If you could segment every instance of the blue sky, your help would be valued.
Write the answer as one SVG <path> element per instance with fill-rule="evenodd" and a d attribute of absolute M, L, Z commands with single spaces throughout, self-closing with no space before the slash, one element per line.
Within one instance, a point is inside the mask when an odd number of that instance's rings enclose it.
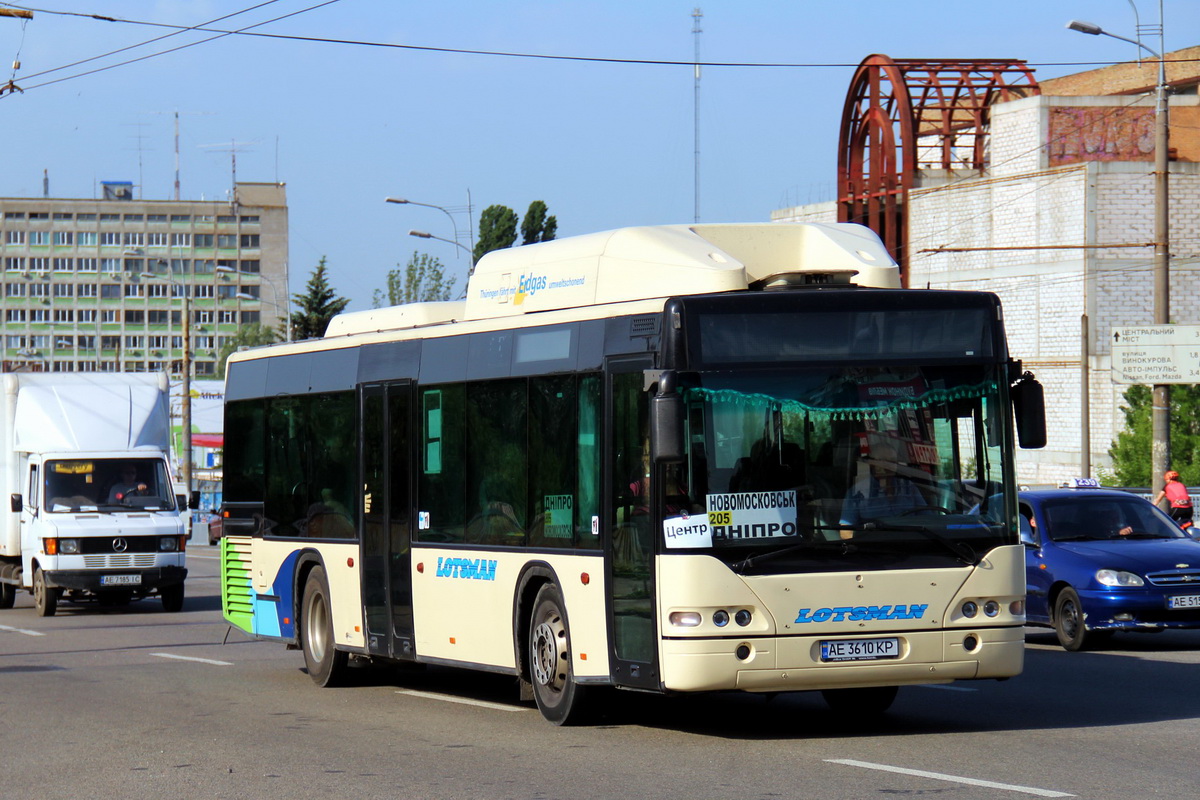
<path fill-rule="evenodd" d="M 1156 0 L 1008 0 L 1002 4 L 936 0 L 817 2 L 809 0 L 653 0 L 488 2 L 484 0 L 340 0 L 309 11 L 323 0 L 52 0 L 30 22 L 0 17 L 0 79 L 7 82 L 17 57 L 16 84 L 27 91 L 0 97 L 4 152 L 0 196 L 40 197 L 46 169 L 53 197 L 94 197 L 102 180 L 134 180 L 145 199 L 172 197 L 174 177 L 173 112 L 180 112 L 181 191 L 186 199 L 223 199 L 231 183 L 231 149 L 236 151 L 238 180 L 286 182 L 290 206 L 292 290 L 300 291 L 320 257 L 327 256 L 332 285 L 354 310 L 367 308 L 389 272 L 419 250 L 437 256 L 462 283 L 468 261 L 454 245 L 408 237 L 413 227 L 452 240 L 452 220 L 436 209 L 384 204 L 385 196 L 400 196 L 450 209 L 464 243 L 484 206 L 503 203 L 522 215 L 532 200 L 546 201 L 563 237 L 629 225 L 691 223 L 694 215 L 694 83 L 692 66 L 532 59 L 232 35 L 95 74 L 50 81 L 213 36 L 195 31 L 47 75 L 37 74 L 173 32 L 163 28 L 47 13 L 61 11 L 175 25 L 195 25 L 262 4 L 212 27 L 232 29 L 303 11 L 255 30 L 266 33 L 424 47 L 647 61 L 692 61 L 695 51 L 692 10 L 702 9 L 701 62 L 844 66 L 704 67 L 699 94 L 700 218 L 709 222 L 766 221 L 774 208 L 833 199 L 838 122 L 853 67 L 873 52 L 900 58 L 1020 58 L 1042 79 L 1089 69 L 1074 63 L 1126 61 L 1136 57 L 1133 44 L 1066 31 L 1069 18 L 1086 19 L 1120 35 L 1135 36 L 1135 6 L 1143 25 L 1158 24 Z M 1200 44 L 1200 0 L 1164 0 L 1167 51 Z"/>

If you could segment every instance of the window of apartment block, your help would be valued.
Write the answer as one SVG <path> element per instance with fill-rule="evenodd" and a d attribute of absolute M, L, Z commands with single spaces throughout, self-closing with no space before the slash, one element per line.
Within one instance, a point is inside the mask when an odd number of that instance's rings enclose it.
<path fill-rule="evenodd" d="M 10 323 L 25 322 L 27 321 L 27 313 L 25 309 L 5 309 L 5 321 Z"/>
<path fill-rule="evenodd" d="M 76 221 L 81 223 L 84 222 L 92 222 L 96 221 L 96 214 L 92 213 L 80 213 L 76 215 Z"/>
<path fill-rule="evenodd" d="M 258 249 L 260 246 L 260 238 L 259 234 L 242 234 L 240 238 L 241 247 L 247 249 Z"/>
<path fill-rule="evenodd" d="M 69 246 L 73 244 L 74 236 L 73 232 L 69 231 L 56 231 L 53 235 L 53 241 L 55 246 Z"/>
<path fill-rule="evenodd" d="M 50 344 L 50 337 L 47 335 L 32 335 L 30 338 L 30 346 L 34 348 L 48 348 Z"/>
<path fill-rule="evenodd" d="M 98 244 L 98 236 L 97 232 L 91 231 L 81 231 L 77 233 L 77 245 L 81 247 L 94 246 Z"/>
<path fill-rule="evenodd" d="M 193 220 L 197 223 L 210 223 L 214 222 L 215 218 L 213 215 L 196 215 Z"/>
<path fill-rule="evenodd" d="M 217 287 L 217 295 L 218 299 L 233 299 L 237 293 L 238 287 L 234 285 L 228 285 L 222 284 Z"/>
<path fill-rule="evenodd" d="M 49 231 L 30 231 L 28 235 L 28 244 L 31 246 L 42 246 L 49 245 L 51 240 L 51 236 Z"/>
<path fill-rule="evenodd" d="M 23 335 L 6 335 L 5 340 L 6 348 L 11 349 L 27 347 L 27 337 Z"/>
<path fill-rule="evenodd" d="M 53 219 L 57 221 L 64 220 L 74 220 L 74 214 L 69 212 L 54 212 L 53 215 Z"/>
<path fill-rule="evenodd" d="M 49 323 L 51 320 L 50 310 L 43 308 L 30 309 L 30 323 Z"/>
<path fill-rule="evenodd" d="M 74 270 L 74 259 L 70 258 L 53 258 L 53 267 L 56 272 L 69 272 Z"/>
<path fill-rule="evenodd" d="M 243 225 L 252 224 L 258 224 L 260 220 L 259 215 L 245 215 L 240 217 L 240 220 Z"/>
<path fill-rule="evenodd" d="M 220 249 L 236 249 L 238 246 L 238 236 L 235 234 L 219 234 L 217 237 L 217 247 Z"/>
<path fill-rule="evenodd" d="M 77 311 L 77 320 L 81 323 L 95 322 L 97 318 L 97 313 L 95 309 L 81 309 Z"/>
<path fill-rule="evenodd" d="M 119 284 L 102 284 L 100 287 L 100 295 L 101 299 L 117 299 L 121 297 L 122 286 Z"/>
<path fill-rule="evenodd" d="M 124 313 L 124 322 L 127 326 L 132 325 L 141 325 L 145 324 L 146 314 L 145 310 L 135 309 L 126 309 Z"/>
<path fill-rule="evenodd" d="M 171 296 L 171 287 L 169 284 L 155 283 L 151 283 L 148 286 L 147 296 L 151 298 L 166 298 Z"/>
<path fill-rule="evenodd" d="M 170 246 L 176 248 L 187 248 L 191 246 L 192 237 L 190 233 L 172 233 L 170 236 Z"/>
<path fill-rule="evenodd" d="M 94 372 L 98 371 L 97 364 L 93 361 L 81 361 L 76 364 L 78 372 Z"/>
<path fill-rule="evenodd" d="M 54 309 L 53 316 L 53 321 L 57 323 L 60 322 L 75 322 L 75 312 L 71 309 Z"/>
<path fill-rule="evenodd" d="M 121 263 L 120 259 L 107 258 L 103 258 L 99 260 L 100 272 L 107 274 L 115 274 L 120 272 L 121 268 Z"/>
<path fill-rule="evenodd" d="M 162 310 L 149 310 L 147 313 L 147 320 L 150 325 L 168 325 L 172 323 L 171 312 Z"/>
<path fill-rule="evenodd" d="M 7 283 L 5 286 L 5 297 L 26 297 L 26 284 L 22 283 Z"/>
<path fill-rule="evenodd" d="M 145 260 L 140 258 L 126 258 L 123 265 L 124 271 L 128 273 L 139 274 L 145 270 Z"/>
<path fill-rule="evenodd" d="M 145 287 L 139 283 L 130 283 L 124 285 L 124 289 L 123 296 L 127 298 L 141 298 L 145 297 Z"/>
<path fill-rule="evenodd" d="M 164 248 L 168 246 L 169 236 L 167 233 L 149 233 L 147 236 L 147 246 L 157 248 Z"/>
<path fill-rule="evenodd" d="M 30 212 L 28 215 L 28 219 L 32 221 L 43 221 L 49 219 L 49 212 Z"/>
<path fill-rule="evenodd" d="M 169 220 L 173 223 L 187 223 L 191 221 L 190 215 L 171 215 Z"/>
<path fill-rule="evenodd" d="M 141 335 L 126 335 L 124 338 L 124 347 L 131 349 L 140 349 L 144 347 L 144 341 L 145 337 Z"/>
<path fill-rule="evenodd" d="M 5 257 L 5 267 L 6 271 L 10 271 L 23 272 L 25 268 L 25 259 L 20 257 Z"/>
<path fill-rule="evenodd" d="M 25 219 L 25 212 L 9 211 L 4 212 L 4 219 Z"/>
<path fill-rule="evenodd" d="M 30 272 L 44 273 L 50 271 L 51 259 L 44 257 L 33 257 L 28 259 L 28 267 Z"/>
<path fill-rule="evenodd" d="M 243 273 L 252 274 L 260 274 L 260 261 L 255 259 L 250 260 L 243 260 L 239 262 L 239 271 Z"/>
<path fill-rule="evenodd" d="M 213 321 L 213 312 L 208 310 L 198 310 L 194 312 L 194 322 L 197 324 L 211 324 Z M 195 287 L 199 289 L 203 287 Z"/>
<path fill-rule="evenodd" d="M 19 245 L 25 243 L 25 231 L 21 230 L 10 230 L 5 232 L 5 243 L 11 245 Z"/>
<path fill-rule="evenodd" d="M 144 362 L 136 360 L 126 360 L 124 370 L 126 372 L 142 372 L 146 371 Z"/>
<path fill-rule="evenodd" d="M 70 283 L 60 282 L 53 285 L 53 296 L 57 298 L 69 298 L 74 296 L 74 292 L 75 286 Z"/>
<path fill-rule="evenodd" d="M 214 337 L 210 335 L 198 335 L 194 337 L 194 346 L 198 349 L 214 349 Z"/>
<path fill-rule="evenodd" d="M 234 310 L 220 310 L 218 313 L 218 324 L 236 324 L 237 320 L 237 312 Z"/>
<path fill-rule="evenodd" d="M 50 296 L 50 287 L 47 283 L 31 283 L 29 286 L 29 297 L 34 298 L 46 298 Z"/>
<path fill-rule="evenodd" d="M 243 311 L 241 314 L 241 325 L 260 324 L 261 322 L 261 312 L 257 311 Z"/>
<path fill-rule="evenodd" d="M 215 375 L 216 371 L 214 362 L 202 361 L 198 361 L 194 363 L 196 375 L 210 376 Z"/>
<path fill-rule="evenodd" d="M 74 372 L 74 361 L 58 360 L 53 361 L 53 371 L 62 373 L 63 372 Z"/>
<path fill-rule="evenodd" d="M 210 249 L 213 247 L 214 237 L 212 234 L 193 234 L 193 244 L 196 249 Z"/>
<path fill-rule="evenodd" d="M 144 221 L 144 216 L 141 214 L 125 214 L 122 219 L 126 222 L 140 222 Z"/>
<path fill-rule="evenodd" d="M 213 298 L 214 296 L 214 287 L 210 284 L 200 284 L 193 287 L 193 296 L 200 299 Z"/>
<path fill-rule="evenodd" d="M 101 348 L 104 350 L 112 350 L 117 349 L 120 345 L 120 341 L 121 337 L 116 335 L 101 335 Z"/>
<path fill-rule="evenodd" d="M 260 298 L 260 286 L 256 285 L 247 285 L 241 287 L 239 293 L 248 295 L 256 300 Z"/>
<path fill-rule="evenodd" d="M 168 337 L 163 335 L 152 335 L 148 337 L 148 347 L 153 350 L 163 350 L 167 348 L 168 344 Z"/>
<path fill-rule="evenodd" d="M 100 242 L 101 246 L 121 246 L 121 234 L 118 232 L 109 232 L 107 231 L 100 234 Z"/>
<path fill-rule="evenodd" d="M 146 214 L 146 221 L 149 223 L 165 223 L 169 220 L 166 214 Z"/>
<path fill-rule="evenodd" d="M 95 348 L 96 337 L 93 335 L 81 335 L 77 337 L 78 348 L 90 350 Z"/>
<path fill-rule="evenodd" d="M 210 274 L 214 272 L 215 266 L 215 261 L 208 259 L 195 259 L 193 262 L 193 270 L 195 274 Z"/>
<path fill-rule="evenodd" d="M 125 232 L 123 239 L 123 245 L 129 247 L 140 247 L 145 245 L 145 234 L 138 232 Z"/>
<path fill-rule="evenodd" d="M 102 372 L 111 373 L 120 371 L 120 366 L 118 362 L 114 361 L 102 361 L 99 365 L 99 371 Z"/>
<path fill-rule="evenodd" d="M 217 260 L 216 264 L 219 269 L 219 271 L 228 273 L 237 271 L 237 261 L 233 260 Z"/>
<path fill-rule="evenodd" d="M 116 323 L 120 321 L 119 311 L 114 309 L 110 310 L 102 310 L 101 315 L 101 322 L 107 324 L 112 323 Z"/>
<path fill-rule="evenodd" d="M 78 258 L 76 261 L 76 267 L 78 272 L 84 272 L 95 273 L 98 268 L 98 262 L 96 258 Z"/>
<path fill-rule="evenodd" d="M 99 222 L 120 222 L 120 214 L 104 213 L 99 214 Z"/>
<path fill-rule="evenodd" d="M 217 217 L 217 224 L 237 224 L 237 217 L 232 215 L 222 215 Z"/>
<path fill-rule="evenodd" d="M 54 342 L 56 349 L 69 349 L 74 347 L 74 337 L 66 335 L 56 335 Z"/>

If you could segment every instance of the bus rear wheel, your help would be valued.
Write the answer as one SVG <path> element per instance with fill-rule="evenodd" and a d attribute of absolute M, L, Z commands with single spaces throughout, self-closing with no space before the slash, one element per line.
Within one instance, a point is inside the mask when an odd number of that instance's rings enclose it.
<path fill-rule="evenodd" d="M 334 644 L 332 617 L 330 607 L 328 583 L 323 566 L 315 566 L 308 575 L 302 596 L 301 611 L 301 642 L 308 674 L 317 685 L 324 687 L 334 687 L 342 684 L 346 676 L 348 657 L 345 652 L 337 650 Z"/>
<path fill-rule="evenodd" d="M 544 718 L 558 725 L 576 724 L 582 721 L 585 710 L 586 690 L 575 683 L 571 663 L 570 638 L 560 590 L 553 584 L 545 584 L 537 593 L 530 622 L 528 646 L 530 676 L 535 701 Z"/>
<path fill-rule="evenodd" d="M 58 590 L 52 587 L 47 586 L 44 573 L 41 568 L 37 568 L 34 573 L 33 584 L 33 590 L 35 609 L 38 616 L 49 617 L 54 616 L 57 607 L 58 597 Z"/>

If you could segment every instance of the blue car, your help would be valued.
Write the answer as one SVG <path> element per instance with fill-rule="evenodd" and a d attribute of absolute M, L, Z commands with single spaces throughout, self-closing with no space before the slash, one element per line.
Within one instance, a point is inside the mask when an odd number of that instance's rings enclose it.
<path fill-rule="evenodd" d="M 1026 491 L 1019 494 L 1021 537 L 1026 546 L 1027 598 L 1027 624 L 1053 627 L 1060 645 L 1073 652 L 1101 642 L 1117 631 L 1160 631 L 1167 628 L 1200 628 L 1200 542 L 1189 537 L 1163 512 L 1143 498 L 1126 492 L 1093 488 Z"/>

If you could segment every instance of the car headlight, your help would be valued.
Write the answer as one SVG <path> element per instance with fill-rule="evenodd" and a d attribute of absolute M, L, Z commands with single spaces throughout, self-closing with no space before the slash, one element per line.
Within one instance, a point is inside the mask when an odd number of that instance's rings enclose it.
<path fill-rule="evenodd" d="M 80 540 L 72 538 L 64 538 L 59 540 L 58 544 L 59 548 L 59 553 L 65 555 L 80 554 Z"/>
<path fill-rule="evenodd" d="M 1096 579 L 1100 584 L 1108 586 L 1116 586 L 1137 587 L 1144 586 L 1145 583 L 1141 576 L 1134 573 L 1122 570 L 1102 569 L 1096 572 Z"/>

